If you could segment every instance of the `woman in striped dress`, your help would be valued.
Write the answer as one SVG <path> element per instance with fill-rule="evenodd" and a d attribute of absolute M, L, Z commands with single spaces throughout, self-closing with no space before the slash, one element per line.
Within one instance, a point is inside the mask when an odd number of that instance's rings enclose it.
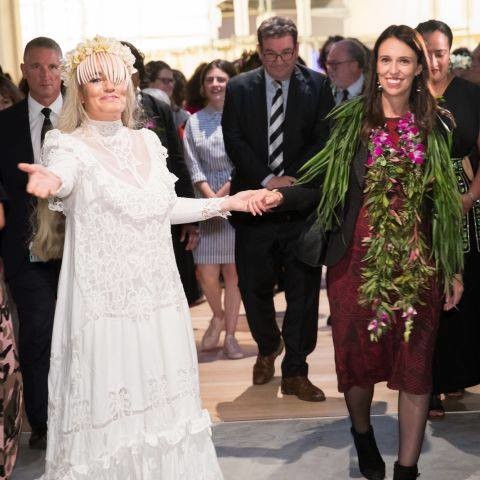
<path fill-rule="evenodd" d="M 201 94 L 207 99 L 207 106 L 189 118 L 186 126 L 184 139 L 185 157 L 197 197 L 202 198 L 220 197 L 228 194 L 230 189 L 230 176 L 233 167 L 225 151 L 221 123 L 226 85 L 229 79 L 236 74 L 233 64 L 222 60 L 214 60 L 206 66 L 201 75 Z M 202 340 L 202 350 L 208 350 L 217 347 L 221 332 L 225 327 L 224 353 L 231 359 L 243 358 L 243 353 L 235 337 L 235 332 L 241 300 L 234 256 L 235 232 L 227 220 L 221 218 L 211 219 L 200 224 L 200 241 L 193 253 L 201 286 L 214 315 Z M 224 304 L 222 306 L 222 290 L 220 282 L 220 274 L 225 282 Z"/>

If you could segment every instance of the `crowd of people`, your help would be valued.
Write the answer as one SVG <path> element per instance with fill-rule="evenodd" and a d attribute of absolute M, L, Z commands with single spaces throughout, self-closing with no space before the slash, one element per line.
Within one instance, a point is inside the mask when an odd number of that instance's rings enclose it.
<path fill-rule="evenodd" d="M 160 59 L 144 63 L 144 55 L 131 43 L 100 37 L 85 41 L 64 57 L 60 46 L 48 37 L 33 38 L 25 47 L 19 88 L 3 72 L 0 78 L 0 128 L 2 132 L 0 167 L 0 255 L 3 260 L 0 294 L 2 385 L 1 409 L 3 456 L 0 460 L 0 478 L 9 478 L 15 464 L 23 405 L 31 428 L 30 448 L 47 450 L 44 480 L 65 478 L 222 479 L 210 434 L 210 420 L 199 399 L 197 354 L 188 309 L 204 295 L 213 314 L 199 347 L 205 350 L 217 349 L 223 333 L 224 356 L 233 360 L 245 356 L 235 336 L 241 301 L 259 352 L 251 373 L 254 386 L 271 382 L 277 357 L 285 350 L 281 366 L 281 392 L 311 403 L 326 400 L 324 392 L 309 380 L 307 357 L 316 347 L 321 270 L 325 264 L 339 392 L 344 393 L 361 474 L 368 479 L 384 479 L 387 471 L 371 426 L 370 411 L 376 382 L 399 391 L 399 449 L 394 480 L 416 479 L 426 419 L 444 417 L 443 396 L 462 396 L 464 389 L 480 383 L 478 282 L 474 279 L 480 256 L 480 48 L 451 50 L 454 39 L 448 24 L 432 19 L 415 27 L 390 25 L 378 38 L 372 50 L 355 38 L 329 37 L 319 52 L 318 69 L 312 70 L 301 60 L 295 22 L 279 16 L 265 20 L 258 29 L 258 48 L 232 63 L 220 58 L 199 65 L 189 80 Z M 274 297 L 280 283 L 288 303 L 281 328 L 277 325 Z M 6 284 L 18 312 L 19 326 L 17 354 Z"/>

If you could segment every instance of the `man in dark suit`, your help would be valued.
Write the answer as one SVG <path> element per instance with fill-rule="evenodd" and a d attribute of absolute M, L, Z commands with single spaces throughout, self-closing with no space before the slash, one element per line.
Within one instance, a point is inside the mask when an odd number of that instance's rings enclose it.
<path fill-rule="evenodd" d="M 40 262 L 29 250 L 29 243 L 32 236 L 31 219 L 36 202 L 26 191 L 27 175 L 16 168 L 19 162 L 39 163 L 41 147 L 45 133 L 56 125 L 62 105 L 60 67 L 62 53 L 57 43 L 47 37 L 39 37 L 29 42 L 25 47 L 24 62 L 21 66 L 23 77 L 28 84 L 29 93 L 26 99 L 0 113 L 0 129 L 2 136 L 0 143 L 0 183 L 5 187 L 9 207 L 7 212 L 5 229 L 1 233 L 0 253 L 5 265 L 5 275 L 18 310 L 19 320 L 19 344 L 20 364 L 23 376 L 25 406 L 28 419 L 32 429 L 29 445 L 33 448 L 46 448 L 48 390 L 47 385 L 50 357 L 50 350 L 59 268 L 59 262 Z"/>
<path fill-rule="evenodd" d="M 328 135 L 328 127 L 323 119 L 334 104 L 330 86 L 324 76 L 297 64 L 298 50 L 296 26 L 291 20 L 279 17 L 272 17 L 261 24 L 258 30 L 258 47 L 263 66 L 234 78 L 228 83 L 222 125 L 226 150 L 235 168 L 232 177 L 231 192 L 264 187 L 270 189 L 291 186 L 297 177 L 299 168 L 323 147 Z M 320 401 L 325 399 L 323 392 L 309 381 L 306 357 L 315 349 L 317 334 L 320 269 L 310 268 L 298 261 L 295 255 L 296 240 L 304 227 L 308 212 L 301 214 L 274 213 L 260 217 L 253 217 L 242 214 L 233 216 L 232 221 L 236 229 L 236 260 L 240 288 L 251 332 L 258 345 L 259 353 L 253 371 L 253 384 L 268 383 L 274 375 L 274 359 L 282 352 L 284 340 L 286 352 L 282 365 L 282 393 L 293 394 L 306 401 Z M 284 283 L 287 306 L 281 333 L 277 325 L 273 299 L 273 290 L 279 261 L 284 272 Z"/>
<path fill-rule="evenodd" d="M 366 48 L 357 40 L 352 38 L 348 38 L 333 44 L 329 52 L 326 63 L 327 72 L 334 89 L 334 96 L 336 105 L 362 94 L 365 86 L 365 75 L 367 67 L 367 59 Z"/>

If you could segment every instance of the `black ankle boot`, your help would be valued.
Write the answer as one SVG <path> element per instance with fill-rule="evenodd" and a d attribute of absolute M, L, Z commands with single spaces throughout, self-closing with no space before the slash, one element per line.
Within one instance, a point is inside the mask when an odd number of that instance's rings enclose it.
<path fill-rule="evenodd" d="M 397 462 L 395 462 L 394 467 L 394 475 L 393 480 L 415 480 L 419 476 L 418 469 L 417 465 L 409 467 L 402 466 Z"/>
<path fill-rule="evenodd" d="M 359 469 L 363 476 L 369 480 L 383 480 L 385 477 L 385 464 L 381 456 L 376 443 L 374 435 L 373 429 L 370 425 L 369 431 L 365 433 L 357 433 L 352 426 L 351 430 L 358 456 Z"/>

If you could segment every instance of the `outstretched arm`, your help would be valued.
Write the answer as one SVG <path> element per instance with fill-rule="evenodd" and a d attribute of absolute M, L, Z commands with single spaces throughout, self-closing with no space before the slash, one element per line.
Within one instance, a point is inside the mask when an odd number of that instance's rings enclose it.
<path fill-rule="evenodd" d="M 47 168 L 41 165 L 37 164 L 20 163 L 18 167 L 20 170 L 28 174 L 27 192 L 33 195 L 45 199 L 57 195 L 62 185 L 62 180 Z"/>
<path fill-rule="evenodd" d="M 178 197 L 170 215 L 171 224 L 182 224 L 206 220 L 213 217 L 220 216 L 226 218 L 231 211 L 239 211 L 244 212 L 248 211 L 247 201 L 255 191 L 244 191 L 229 197 L 202 199 L 195 199 Z"/>

